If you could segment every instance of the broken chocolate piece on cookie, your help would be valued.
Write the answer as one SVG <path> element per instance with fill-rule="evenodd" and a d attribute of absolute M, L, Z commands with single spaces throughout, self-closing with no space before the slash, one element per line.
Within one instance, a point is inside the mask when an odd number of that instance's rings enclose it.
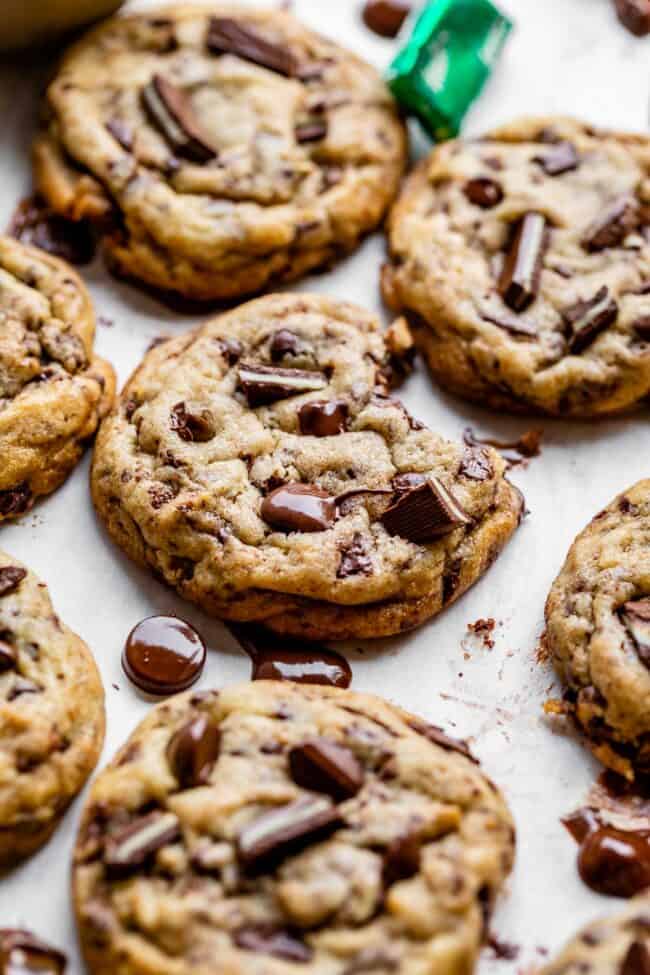
<path fill-rule="evenodd" d="M 471 519 L 452 495 L 437 478 L 429 478 L 422 484 L 401 495 L 395 503 L 385 511 L 380 520 L 390 535 L 398 535 L 411 541 L 424 544 L 448 534 L 459 527 L 471 524 Z"/>

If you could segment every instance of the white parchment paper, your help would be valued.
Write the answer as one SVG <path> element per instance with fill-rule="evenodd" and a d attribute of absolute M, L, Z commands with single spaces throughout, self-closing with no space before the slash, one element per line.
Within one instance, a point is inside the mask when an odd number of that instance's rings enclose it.
<path fill-rule="evenodd" d="M 480 964 L 481 975 L 522 972 L 543 960 L 542 948 L 553 952 L 579 925 L 617 906 L 581 885 L 575 866 L 576 848 L 558 818 L 581 802 L 597 767 L 577 740 L 554 732 L 542 714 L 542 703 L 555 686 L 551 669 L 535 660 L 546 594 L 573 537 L 612 496 L 650 472 L 648 411 L 629 418 L 589 423 L 545 422 L 544 453 L 512 478 L 524 490 L 531 514 L 498 561 L 472 591 L 439 618 L 406 637 L 350 647 L 355 689 L 381 694 L 471 740 L 486 769 L 505 791 L 518 825 L 518 862 L 493 923 L 498 937 L 522 946 L 518 961 L 495 961 L 486 949 Z M 49 585 L 58 613 L 89 643 L 100 666 L 106 690 L 108 733 L 101 767 L 150 708 L 120 671 L 120 655 L 126 634 L 143 616 L 168 612 L 182 614 L 202 631 L 212 651 L 199 688 L 248 679 L 250 664 L 221 625 L 186 604 L 144 572 L 132 566 L 110 542 L 94 514 L 88 493 L 88 455 L 61 489 L 17 523 L 0 527 L 0 546 L 31 566 Z M 507 6 L 517 25 L 496 74 L 468 117 L 466 131 L 473 134 L 519 113 L 568 112 L 616 128 L 647 131 L 650 84 L 650 39 L 637 40 L 618 25 L 609 0 L 508 0 Z M 0 926 L 26 926 L 70 952 L 70 973 L 81 973 L 69 898 L 69 864 L 80 804 L 78 800 L 47 847 L 0 882 Z M 201 321 L 175 314 L 131 286 L 111 279 L 98 261 L 82 272 L 94 296 L 98 316 L 97 351 L 113 362 L 123 383 L 154 336 L 178 334 Z M 52 65 L 46 57 L 26 54 L 0 63 L 0 226 L 5 227 L 16 202 L 29 186 L 29 148 L 40 92 Z M 421 364 L 402 392 L 409 409 L 430 426 L 455 439 L 468 423 L 484 434 L 508 438 L 520 434 L 532 424 L 473 408 L 432 388 Z M 395 51 L 395 43 L 376 38 L 359 23 L 357 0 L 295 0 L 295 11 L 309 24 L 341 41 L 383 68 Z M 378 294 L 378 271 L 385 247 L 379 234 L 334 271 L 293 286 L 359 302 L 386 317 Z M 498 622 L 492 651 L 466 638 L 467 623 L 492 615 Z M 413 143 L 419 152 L 427 146 L 419 135 Z"/>

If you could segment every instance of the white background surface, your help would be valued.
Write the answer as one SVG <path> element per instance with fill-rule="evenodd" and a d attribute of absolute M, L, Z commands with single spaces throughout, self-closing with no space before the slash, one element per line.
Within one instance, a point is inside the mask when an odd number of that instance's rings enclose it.
<path fill-rule="evenodd" d="M 518 962 L 495 962 L 486 950 L 479 966 L 481 975 L 521 972 L 542 959 L 537 947 L 556 949 L 578 926 L 617 905 L 588 891 L 577 878 L 575 846 L 558 819 L 581 802 L 597 768 L 578 741 L 554 732 L 542 714 L 542 703 L 554 684 L 550 667 L 536 664 L 535 648 L 542 628 L 544 598 L 575 534 L 613 495 L 650 472 L 648 411 L 631 418 L 585 424 L 546 421 L 544 454 L 512 477 L 524 490 L 531 514 L 498 561 L 478 585 L 441 617 L 405 638 L 368 643 L 351 655 L 354 689 L 380 693 L 471 740 L 487 771 L 504 790 L 516 817 L 519 838 L 517 866 L 493 923 L 498 937 L 523 946 Z M 106 689 L 108 733 L 102 765 L 150 708 L 120 672 L 120 655 L 126 634 L 139 619 L 155 613 L 178 613 L 197 625 L 212 650 L 199 688 L 247 679 L 251 665 L 222 626 L 181 601 L 144 572 L 132 566 L 110 542 L 93 514 L 87 486 L 88 455 L 61 489 L 18 523 L 0 527 L 0 545 L 33 568 L 47 583 L 60 616 L 88 642 L 99 662 Z M 507 7 L 517 24 L 497 72 L 468 117 L 465 132 L 475 133 L 522 112 L 570 112 L 597 123 L 647 132 L 650 88 L 650 39 L 637 40 L 620 27 L 607 0 L 508 0 Z M 76 803 L 47 847 L 0 883 L 0 926 L 26 926 L 70 952 L 69 973 L 81 973 L 68 896 L 69 863 L 80 802 Z M 98 315 L 111 319 L 113 327 L 97 326 L 97 351 L 113 362 L 123 383 L 155 335 L 180 333 L 201 319 L 182 318 L 125 284 L 111 280 L 98 262 L 82 272 L 92 290 Z M 16 203 L 29 184 L 28 149 L 40 89 L 49 66 L 43 57 L 24 55 L 12 63 L 0 63 L 0 226 L 5 226 Z M 473 408 L 433 389 L 421 365 L 402 393 L 411 411 L 432 427 L 456 439 L 468 423 L 486 435 L 517 436 L 532 424 Z M 295 10 L 307 23 L 335 37 L 383 68 L 389 62 L 396 45 L 373 36 L 359 22 L 357 0 L 296 0 Z M 377 234 L 334 272 L 296 286 L 359 302 L 383 315 L 377 285 L 384 241 Z M 463 658 L 467 623 L 487 615 L 499 620 L 492 652 L 466 640 L 470 658 Z"/>

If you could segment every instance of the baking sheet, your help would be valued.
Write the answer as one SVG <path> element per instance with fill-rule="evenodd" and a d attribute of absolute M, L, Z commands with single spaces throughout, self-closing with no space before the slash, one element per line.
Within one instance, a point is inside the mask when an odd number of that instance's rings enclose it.
<path fill-rule="evenodd" d="M 650 472 L 648 410 L 630 418 L 590 423 L 544 422 L 544 453 L 511 477 L 524 490 L 531 514 L 497 562 L 473 590 L 440 617 L 406 637 L 350 646 L 354 689 L 382 694 L 471 741 L 485 768 L 505 792 L 518 824 L 517 866 L 492 924 L 499 938 L 522 947 L 517 961 L 494 960 L 486 949 L 479 965 L 481 975 L 523 972 L 554 950 L 581 924 L 617 906 L 615 901 L 591 893 L 579 880 L 575 866 L 576 848 L 558 818 L 581 802 L 596 773 L 596 765 L 576 739 L 554 732 L 542 712 L 543 701 L 556 687 L 550 665 L 536 663 L 535 650 L 542 627 L 544 598 L 574 536 L 616 493 Z M 200 629 L 212 651 L 199 686 L 205 688 L 248 678 L 251 666 L 222 625 L 188 605 L 132 564 L 112 545 L 93 514 L 88 489 L 88 455 L 62 488 L 17 523 L 0 528 L 0 545 L 33 568 L 48 583 L 59 615 L 89 643 L 99 664 L 106 689 L 108 728 L 103 765 L 152 705 L 138 696 L 119 668 L 125 636 L 138 620 L 155 613 L 179 613 Z M 618 25 L 609 0 L 511 0 L 506 6 L 518 24 L 495 76 L 468 118 L 465 131 L 473 134 L 522 112 L 570 112 L 598 124 L 647 132 L 650 83 L 650 39 L 636 40 Z M 47 847 L 0 883 L 0 926 L 27 926 L 70 953 L 69 973 L 81 973 L 68 894 L 69 863 L 80 805 L 78 800 Z M 123 383 L 155 335 L 176 335 L 201 321 L 172 312 L 131 286 L 111 279 L 99 262 L 81 271 L 93 294 L 98 316 L 97 351 L 112 361 Z M 43 55 L 0 63 L 0 226 L 5 226 L 19 198 L 29 187 L 28 149 L 40 92 L 50 67 Z M 501 417 L 452 399 L 431 387 L 421 363 L 401 394 L 412 412 L 432 428 L 457 439 L 468 423 L 484 434 L 509 438 L 531 427 L 529 421 Z M 338 39 L 383 68 L 390 60 L 395 44 L 375 37 L 359 23 L 357 0 L 296 0 L 294 10 L 310 25 Z M 380 234 L 334 271 L 292 286 L 360 303 L 386 317 L 378 294 L 378 272 L 385 248 Z M 492 651 L 467 636 L 466 625 L 483 616 L 497 619 Z M 426 149 L 426 139 L 415 137 L 416 152 Z M 133 2 L 127 10 L 154 4 Z"/>

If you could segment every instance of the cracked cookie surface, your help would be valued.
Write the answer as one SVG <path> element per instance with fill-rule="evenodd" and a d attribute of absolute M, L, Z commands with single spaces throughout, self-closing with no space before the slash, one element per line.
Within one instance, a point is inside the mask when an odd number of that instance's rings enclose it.
<path fill-rule="evenodd" d="M 103 743 L 104 727 L 103 689 L 92 655 L 83 641 L 59 620 L 53 609 L 46 586 L 13 557 L 0 551 L 0 870 L 6 870 L 46 842 L 69 804 L 79 791 L 96 763 Z"/>
<path fill-rule="evenodd" d="M 441 144 L 410 176 L 389 220 L 390 261 L 381 278 L 386 301 L 409 316 L 416 340 L 437 383 L 460 396 L 500 410 L 586 417 L 629 409 L 650 393 L 650 138 L 602 132 L 567 118 L 523 118 L 478 140 L 458 140 Z"/>
<path fill-rule="evenodd" d="M 153 710 L 93 785 L 78 834 L 72 881 L 83 952 L 93 975 L 119 971 L 123 975 L 175 974 L 284 975 L 298 970 L 321 975 L 396 972 L 408 975 L 463 975 L 472 970 L 493 903 L 512 865 L 515 832 L 504 799 L 458 742 L 376 697 L 328 688 L 262 681 L 211 692 L 181 694 Z"/>
<path fill-rule="evenodd" d="M 376 227 L 397 191 L 406 158 L 405 131 L 388 90 L 375 70 L 346 50 L 308 30 L 286 12 L 213 4 L 208 8 L 181 6 L 108 21 L 71 47 L 47 93 L 48 122 L 34 144 L 36 184 L 54 209 L 73 219 L 89 218 L 104 226 L 105 255 L 117 272 L 161 290 L 198 300 L 226 299 L 259 292 L 271 280 L 294 279 L 355 249 L 362 235 Z"/>
<path fill-rule="evenodd" d="M 8 237 L 0 236 L 0 457 L 0 521 L 22 514 L 31 507 L 36 497 L 50 493 L 62 483 L 80 458 L 86 443 L 94 434 L 100 419 L 112 404 L 115 380 L 111 365 L 93 354 L 95 320 L 90 298 L 80 279 L 68 265 L 40 250 L 22 244 Z"/>
<path fill-rule="evenodd" d="M 573 714 L 586 732 L 594 752 L 604 764 L 629 777 L 636 771 L 650 773 L 650 480 L 642 480 L 620 495 L 593 519 L 573 543 L 563 567 L 552 587 L 546 605 L 546 639 L 557 669 L 568 686 Z"/>
<path fill-rule="evenodd" d="M 522 509 L 522 495 L 504 478 L 505 463 L 496 451 L 447 442 L 410 416 L 401 403 L 385 394 L 391 359 L 376 317 L 355 306 L 313 295 L 271 295 L 242 306 L 150 351 L 123 391 L 118 406 L 103 423 L 95 450 L 91 480 L 94 502 L 114 539 L 133 557 L 213 615 L 229 619 L 258 621 L 275 630 L 315 639 L 386 635 L 413 627 L 459 596 L 494 560 L 518 524 Z"/>
<path fill-rule="evenodd" d="M 650 896 L 642 896 L 630 903 L 624 911 L 606 919 L 599 920 L 585 927 L 565 948 L 554 961 L 543 968 L 538 975 L 646 975 L 650 970 Z"/>

